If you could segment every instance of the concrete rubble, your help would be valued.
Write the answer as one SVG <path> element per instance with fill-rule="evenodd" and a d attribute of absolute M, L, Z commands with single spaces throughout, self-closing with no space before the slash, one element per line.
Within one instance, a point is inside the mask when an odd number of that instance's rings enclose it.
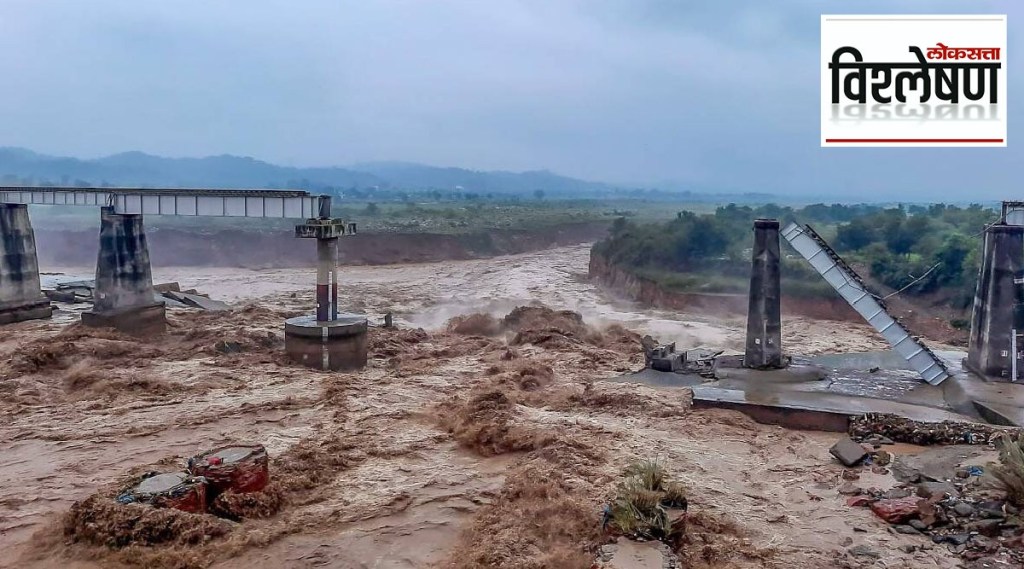
<path fill-rule="evenodd" d="M 830 453 L 846 466 L 855 466 L 867 457 L 868 453 L 863 446 L 855 442 L 848 437 L 844 437 L 837 442 L 829 451 Z"/>
<path fill-rule="evenodd" d="M 851 508 L 868 508 L 876 516 L 890 525 L 892 533 L 921 536 L 921 544 L 904 547 L 923 550 L 938 546 L 945 547 L 980 567 L 1018 567 L 1024 565 L 1024 521 L 1000 484 L 989 472 L 999 451 L 987 438 L 985 443 L 962 432 L 950 435 L 958 430 L 949 425 L 916 425 L 916 430 L 928 432 L 923 435 L 912 435 L 909 429 L 868 434 L 863 421 L 855 430 L 854 439 L 843 438 L 832 451 L 848 468 L 843 474 L 844 483 L 837 489 Z M 940 445 L 923 449 L 910 447 L 901 455 L 891 437 L 935 441 Z M 846 463 L 858 454 L 851 445 L 873 449 L 856 461 L 857 467 Z M 865 552 L 850 551 L 851 556 L 865 556 Z M 961 444 L 942 445 L 947 439 Z M 980 444 L 962 444 L 973 440 Z"/>
<path fill-rule="evenodd" d="M 197 309 L 209 311 L 219 311 L 230 310 L 230 305 L 222 301 L 211 299 L 208 295 L 201 293 L 195 289 L 181 290 L 179 283 L 175 282 L 153 284 L 153 302 L 162 303 L 168 308 Z M 91 279 L 73 279 L 67 278 L 62 275 L 52 275 L 42 274 L 42 292 L 51 301 L 70 304 L 89 303 L 94 302 L 95 281 Z"/>

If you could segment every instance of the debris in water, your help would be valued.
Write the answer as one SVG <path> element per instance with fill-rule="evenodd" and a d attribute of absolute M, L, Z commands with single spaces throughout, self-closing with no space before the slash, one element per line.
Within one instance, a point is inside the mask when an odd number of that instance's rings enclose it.
<path fill-rule="evenodd" d="M 851 418 L 848 434 L 855 440 L 867 441 L 876 436 L 885 437 L 893 441 L 921 445 L 941 445 L 964 444 L 980 445 L 989 444 L 1000 434 L 1006 434 L 1015 440 L 1020 437 L 1022 430 L 1018 428 L 1010 428 L 974 423 L 951 421 L 944 421 L 936 423 L 911 420 L 892 414 L 871 413 Z"/>
<path fill-rule="evenodd" d="M 189 459 L 188 468 L 192 475 L 205 478 L 209 483 L 214 494 L 231 491 L 239 494 L 260 491 L 266 486 L 269 480 L 268 456 L 264 447 L 258 445 L 226 445 L 200 454 Z"/>
<path fill-rule="evenodd" d="M 121 504 L 143 503 L 162 508 L 172 508 L 187 512 L 200 513 L 206 511 L 206 480 L 200 477 L 195 477 L 183 472 L 170 472 L 168 473 L 150 473 L 143 476 L 139 481 L 117 497 L 117 502 Z"/>

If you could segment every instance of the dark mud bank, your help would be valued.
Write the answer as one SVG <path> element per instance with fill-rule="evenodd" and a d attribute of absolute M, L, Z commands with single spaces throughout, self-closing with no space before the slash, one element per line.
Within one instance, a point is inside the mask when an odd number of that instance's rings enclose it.
<path fill-rule="evenodd" d="M 653 307 L 726 316 L 745 316 L 748 308 L 748 297 L 744 294 L 701 293 L 687 293 L 667 290 L 651 279 L 639 276 L 621 267 L 611 264 L 603 257 L 591 252 L 589 267 L 589 276 L 609 289 L 630 299 Z M 783 315 L 798 315 L 821 319 L 846 321 L 859 319 L 857 313 L 841 298 L 800 298 L 784 295 L 782 301 Z"/>
<path fill-rule="evenodd" d="M 474 259 L 527 252 L 594 241 L 607 235 L 608 222 L 588 222 L 533 230 L 501 229 L 456 235 L 442 234 L 401 234 L 397 233 L 359 234 L 341 239 L 339 246 L 339 263 L 345 265 L 368 265 Z M 315 262 L 315 248 L 311 240 L 296 239 L 291 231 L 260 232 L 252 231 L 231 231 L 201 232 L 176 229 L 152 229 L 147 231 L 152 263 L 156 266 L 217 266 L 257 268 L 311 267 Z M 96 262 L 98 246 L 98 231 L 66 231 L 44 229 L 36 231 L 37 246 L 40 263 L 44 265 L 90 265 Z"/>

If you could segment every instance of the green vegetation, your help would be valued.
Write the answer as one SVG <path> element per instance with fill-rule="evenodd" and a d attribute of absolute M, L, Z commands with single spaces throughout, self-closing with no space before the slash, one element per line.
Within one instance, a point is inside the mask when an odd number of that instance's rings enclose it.
<path fill-rule="evenodd" d="M 953 308 L 967 308 L 972 301 L 980 260 L 980 236 L 986 225 L 993 222 L 997 214 L 976 204 L 965 208 L 937 204 L 926 207 L 912 206 L 906 209 L 889 209 L 852 220 L 837 229 L 833 247 L 853 261 L 869 267 L 871 276 L 880 283 L 895 290 L 905 289 L 904 294 L 918 296 L 936 293 L 947 299 Z"/>
<path fill-rule="evenodd" d="M 643 460 L 630 465 L 623 473 L 624 478 L 617 488 L 616 494 L 608 509 L 608 520 L 613 528 L 624 535 L 649 539 L 663 539 L 673 533 L 673 525 L 666 508 L 687 509 L 687 501 L 684 488 L 678 482 L 670 481 L 662 464 L 656 460 Z"/>
<path fill-rule="evenodd" d="M 999 439 L 999 463 L 991 467 L 992 474 L 1004 487 L 1011 502 L 1019 506 L 1024 506 L 1024 436 L 1014 441 L 1007 434 L 1002 434 Z"/>
<path fill-rule="evenodd" d="M 655 281 L 667 289 L 683 292 L 736 293 L 746 292 L 750 261 L 751 225 L 756 218 L 777 218 L 784 225 L 793 220 L 813 225 L 846 260 L 886 287 L 913 296 L 935 294 L 956 309 L 970 305 L 979 262 L 980 232 L 997 217 L 995 212 L 979 205 L 960 207 L 944 205 L 898 207 L 888 208 L 870 205 L 813 204 L 797 209 L 772 204 L 756 207 L 729 205 L 704 215 L 680 211 L 673 220 L 660 224 L 642 224 L 619 217 L 613 224 L 610 237 L 596 244 L 593 250 L 614 265 Z M 796 254 L 783 247 L 783 292 L 790 295 L 809 296 L 831 294 L 829 286 Z"/>

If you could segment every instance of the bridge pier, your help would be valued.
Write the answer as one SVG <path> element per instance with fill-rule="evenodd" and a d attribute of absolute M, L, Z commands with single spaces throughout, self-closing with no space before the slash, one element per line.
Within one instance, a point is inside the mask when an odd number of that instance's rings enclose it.
<path fill-rule="evenodd" d="M 166 325 L 164 304 L 154 300 L 151 267 L 142 214 L 116 214 L 111 207 L 102 207 L 101 211 L 100 242 L 96 272 L 93 309 L 82 314 L 82 324 L 99 327 L 112 327 L 126 333 L 146 335 L 162 333 Z"/>
<path fill-rule="evenodd" d="M 1011 341 L 1012 331 L 1024 332 L 1024 315 L 1022 311 L 1022 283 L 1017 282 L 1024 270 L 1024 227 L 1015 225 L 999 225 L 989 226 L 985 232 L 982 264 L 978 279 L 973 308 L 969 352 L 963 364 L 970 370 L 986 378 L 1005 381 L 1013 381 L 1012 374 L 1015 368 L 1019 377 L 1024 376 L 1024 361 L 1021 357 L 1022 346 L 1013 346 Z"/>
<path fill-rule="evenodd" d="M 773 219 L 759 219 L 754 221 L 754 242 L 752 252 L 752 264 L 750 282 L 745 353 L 743 361 L 743 367 L 761 369 L 776 369 L 784 367 L 781 336 L 781 304 L 779 222 Z"/>
<path fill-rule="evenodd" d="M 33 319 L 49 318 L 52 314 L 52 307 L 49 301 L 41 292 L 41 287 L 35 241 L 26 204 L 0 203 L 0 324 L 10 323 Z"/>
<path fill-rule="evenodd" d="M 368 324 L 365 315 L 338 313 L 337 250 L 338 239 L 347 233 L 344 222 L 330 218 L 330 198 L 323 198 L 320 204 L 320 218 L 307 220 L 305 224 L 296 226 L 296 237 L 316 239 L 318 255 L 316 297 L 317 303 L 315 315 L 290 318 L 285 322 L 285 351 L 292 360 L 312 368 L 327 370 L 345 370 L 360 369 L 366 365 L 368 348 L 367 341 Z M 349 234 L 354 233 L 354 223 L 348 229 Z"/>

